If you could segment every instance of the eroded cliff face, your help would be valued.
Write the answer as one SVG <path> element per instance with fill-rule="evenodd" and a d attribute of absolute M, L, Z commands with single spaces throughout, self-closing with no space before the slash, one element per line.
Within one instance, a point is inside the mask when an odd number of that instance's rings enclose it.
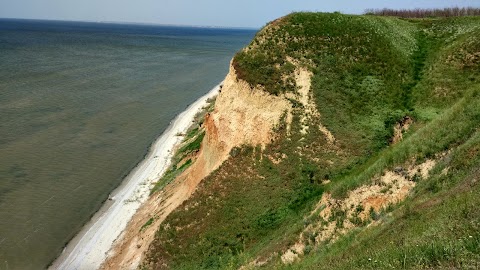
<path fill-rule="evenodd" d="M 284 98 L 280 96 L 274 96 L 269 94 L 258 87 L 252 89 L 249 84 L 237 78 L 234 68 L 231 66 L 230 71 L 225 80 L 221 91 L 217 98 L 214 111 L 206 116 L 205 123 L 206 135 L 204 140 L 197 160 L 188 173 L 193 176 L 197 174 L 196 178 L 203 178 L 220 166 L 223 161 L 228 158 L 229 153 L 232 148 L 243 144 L 264 146 L 272 140 L 274 135 L 271 130 L 279 123 L 281 116 L 285 113 L 289 116 L 291 107 L 290 103 Z"/>
<path fill-rule="evenodd" d="M 266 146 L 274 137 L 272 130 L 280 121 L 282 114 L 291 115 L 291 104 L 283 97 L 270 95 L 258 87 L 253 88 L 247 83 L 238 79 L 234 68 L 231 66 L 228 74 L 224 81 L 223 86 L 216 100 L 214 112 L 206 115 L 204 123 L 205 135 L 201 148 L 197 155 L 195 162 L 172 183 L 165 187 L 162 191 L 152 195 L 149 199 L 138 211 L 129 223 L 125 231 L 116 242 L 110 253 L 109 258 L 102 264 L 102 269 L 136 269 L 154 238 L 155 232 L 159 226 L 169 214 L 191 196 L 200 182 L 223 163 L 227 159 L 232 148 L 246 144 Z M 143 225 L 149 223 L 148 228 Z"/>

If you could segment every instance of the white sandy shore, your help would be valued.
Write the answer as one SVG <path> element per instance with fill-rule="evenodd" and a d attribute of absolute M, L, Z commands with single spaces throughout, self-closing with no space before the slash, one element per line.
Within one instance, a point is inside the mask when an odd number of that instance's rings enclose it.
<path fill-rule="evenodd" d="M 141 204 L 146 201 L 152 184 L 160 178 L 170 164 L 174 147 L 180 143 L 183 138 L 177 134 L 186 132 L 191 125 L 194 117 L 207 103 L 207 99 L 211 98 L 218 94 L 221 83 L 208 93 L 200 98 L 175 118 L 167 129 L 156 141 L 145 158 L 136 168 L 132 170 L 122 183 L 110 196 L 114 200 L 108 200 L 89 222 L 71 241 L 49 269 L 83 269 L 87 270 L 98 269 L 106 257 L 115 240 L 120 236 L 127 224 Z"/>

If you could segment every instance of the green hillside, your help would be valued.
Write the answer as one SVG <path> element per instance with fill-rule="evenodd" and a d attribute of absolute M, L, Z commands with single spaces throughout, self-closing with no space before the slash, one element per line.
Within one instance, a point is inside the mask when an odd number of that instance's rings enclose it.
<path fill-rule="evenodd" d="M 234 57 L 233 64 L 239 78 L 272 94 L 281 96 L 299 91 L 294 78 L 296 68 L 301 67 L 313 72 L 311 88 L 314 104 L 320 115 L 308 117 L 309 132 L 303 134 L 301 121 L 305 106 L 292 98 L 293 120 L 289 131 L 285 118 L 275 130 L 277 138 L 263 150 L 258 146 L 245 146 L 235 150 L 227 161 L 202 182 L 190 199 L 172 213 L 160 227 L 143 264 L 145 269 L 237 269 L 243 265 L 246 269 L 258 267 L 295 269 L 472 268 L 480 267 L 480 136 L 480 17 L 466 17 L 415 19 L 402 19 L 369 15 L 360 16 L 317 13 L 294 13 L 270 23 L 259 32 L 249 46 Z M 426 178 L 417 175 L 404 177 L 416 184 L 404 201 L 370 213 L 367 219 L 349 220 L 355 226 L 343 234 L 319 242 L 314 234 L 306 240 L 304 254 L 291 264 L 282 264 L 281 255 L 291 247 L 310 224 L 335 222 L 338 230 L 345 232 L 347 215 L 340 211 L 330 216 L 330 220 L 309 219 L 314 208 L 326 193 L 338 200 L 346 199 L 350 191 L 373 182 L 387 171 L 400 171 L 404 168 L 420 164 L 427 160 L 435 160 L 435 165 Z M 411 126 L 403 131 L 402 139 L 394 144 L 395 127 L 407 119 L 413 120 Z M 334 141 L 328 139 L 316 126 L 323 126 L 335 137 Z"/>

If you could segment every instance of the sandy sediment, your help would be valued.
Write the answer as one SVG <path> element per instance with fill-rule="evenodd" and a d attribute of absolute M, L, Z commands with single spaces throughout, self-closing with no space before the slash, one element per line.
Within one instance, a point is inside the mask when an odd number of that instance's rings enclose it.
<path fill-rule="evenodd" d="M 194 116 L 207 104 L 207 100 L 218 94 L 221 85 L 218 85 L 205 95 L 192 104 L 183 112 L 176 117 L 167 129 L 152 146 L 147 156 L 124 180 L 122 184 L 111 194 L 110 198 L 94 216 L 88 224 L 76 235 L 49 269 L 98 269 L 105 260 L 116 239 L 120 237 L 126 228 L 128 223 L 140 207 L 148 199 L 152 183 L 158 180 L 170 165 L 173 149 L 184 139 L 176 134 L 183 133 L 191 126 Z M 176 196 L 183 196 L 179 192 Z"/>

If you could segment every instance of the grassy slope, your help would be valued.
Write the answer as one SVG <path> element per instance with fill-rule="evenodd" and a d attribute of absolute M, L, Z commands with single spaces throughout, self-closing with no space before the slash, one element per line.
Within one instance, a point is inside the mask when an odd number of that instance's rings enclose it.
<path fill-rule="evenodd" d="M 411 91 L 415 118 L 424 123 L 403 142 L 382 152 L 368 168 L 353 179 L 371 175 L 371 172 L 413 156 L 418 158 L 427 157 L 444 150 L 452 151 L 435 168 L 432 175 L 416 187 L 412 197 L 390 214 L 383 217 L 381 226 L 356 231 L 334 244 L 324 246 L 300 263 L 284 268 L 295 269 L 320 269 L 437 268 L 478 268 L 480 263 L 480 210 L 474 206 L 480 203 L 478 182 L 480 178 L 480 132 L 479 128 L 480 106 L 480 70 L 479 61 L 480 43 L 476 37 L 480 34 L 480 20 L 476 18 L 457 18 L 446 20 L 420 20 L 412 21 L 422 31 L 417 39 L 426 50 L 424 63 L 418 70 L 418 81 Z M 448 173 L 444 173 L 444 168 L 448 168 Z"/>
<path fill-rule="evenodd" d="M 392 18 L 369 16 L 349 16 L 337 14 L 295 13 L 275 22 L 259 33 L 247 52 L 238 53 L 233 62 L 240 76 L 253 85 L 261 84 L 272 94 L 296 90 L 291 78 L 293 67 L 286 60 L 287 56 L 298 59 L 314 73 L 312 88 L 321 119 L 310 119 L 311 125 L 324 124 L 338 140 L 335 146 L 329 146 L 321 132 L 312 127 L 302 141 L 297 119 L 302 112 L 302 107 L 295 108 L 292 135 L 287 137 L 284 124 L 277 127 L 278 138 L 262 153 L 258 148 L 244 147 L 201 183 L 196 193 L 181 207 L 172 213 L 160 228 L 146 260 L 145 267 L 184 269 L 213 268 L 233 268 L 258 257 L 268 258 L 273 252 L 280 252 L 293 243 L 303 227 L 303 217 L 326 189 L 339 198 L 387 168 L 391 168 L 413 158 L 421 160 L 447 149 L 454 149 L 434 170 L 433 176 L 420 183 L 409 200 L 382 218 L 382 225 L 353 232 L 339 241 L 314 251 L 291 268 L 325 268 L 426 267 L 472 265 L 480 260 L 477 256 L 480 242 L 479 227 L 478 195 L 480 137 L 478 129 L 480 122 L 480 40 L 480 20 L 476 18 L 406 21 Z M 402 142 L 389 147 L 394 123 L 406 115 L 413 116 L 415 123 Z M 270 160 L 283 154 L 285 158 L 277 165 Z M 279 267 L 278 258 L 274 257 L 269 266 Z M 327 185 L 319 184 L 324 179 L 333 180 Z M 447 175 L 441 173 L 445 166 L 449 168 Z"/>

